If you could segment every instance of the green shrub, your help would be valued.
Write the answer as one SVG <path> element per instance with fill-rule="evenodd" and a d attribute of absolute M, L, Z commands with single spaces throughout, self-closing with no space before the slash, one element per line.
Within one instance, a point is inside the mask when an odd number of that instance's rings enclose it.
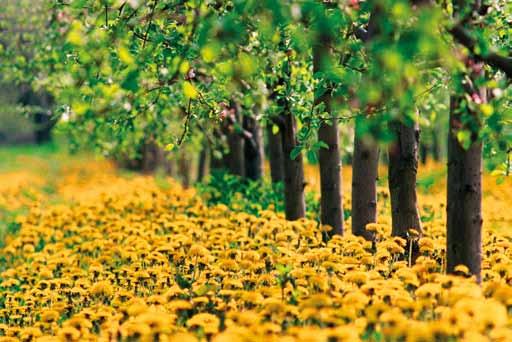
<path fill-rule="evenodd" d="M 242 178 L 228 173 L 224 171 L 216 170 L 211 174 L 206 181 L 195 185 L 199 193 L 208 205 L 224 204 L 233 211 L 244 212 L 258 216 L 261 210 L 271 209 L 280 212 L 284 212 L 284 199 L 283 184 L 279 183 L 273 184 L 265 180 L 255 181 Z M 306 192 L 307 217 L 317 219 L 319 211 L 319 203 L 315 192 Z"/>

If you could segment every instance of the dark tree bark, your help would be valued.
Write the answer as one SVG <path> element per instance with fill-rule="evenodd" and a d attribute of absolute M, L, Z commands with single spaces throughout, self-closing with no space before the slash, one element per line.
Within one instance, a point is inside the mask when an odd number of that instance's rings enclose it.
<path fill-rule="evenodd" d="M 428 159 L 428 155 L 430 148 L 430 147 L 428 144 L 422 143 L 420 145 L 420 156 L 421 164 L 424 165 L 427 163 Z"/>
<path fill-rule="evenodd" d="M 512 57 L 504 55 L 502 55 L 491 50 L 484 54 L 480 53 L 476 46 L 478 46 L 477 42 L 467 30 L 460 24 L 455 25 L 455 26 L 448 30 L 456 41 L 466 47 L 471 53 L 474 59 L 480 61 L 484 62 L 489 65 L 504 72 L 509 79 L 512 79 Z"/>
<path fill-rule="evenodd" d="M 141 157 L 141 171 L 148 174 L 153 173 L 157 170 L 161 161 L 159 153 L 159 147 L 151 136 L 147 141 L 144 142 L 142 146 Z"/>
<path fill-rule="evenodd" d="M 212 152 L 214 151 L 210 151 L 210 172 L 218 171 L 221 170 L 225 169 L 224 164 L 224 158 L 219 158 Z"/>
<path fill-rule="evenodd" d="M 395 139 L 388 149 L 389 161 L 388 175 L 392 212 L 392 235 L 407 238 L 409 229 L 415 229 L 419 234 L 423 233 L 417 204 L 416 185 L 416 181 L 418 161 L 419 128 L 416 122 L 412 125 L 408 125 L 401 122 L 395 121 L 390 123 L 390 129 L 394 133 Z"/>
<path fill-rule="evenodd" d="M 174 158 L 170 158 L 166 157 L 166 162 L 165 166 L 166 174 L 173 178 L 177 178 L 177 170 L 176 161 Z"/>
<path fill-rule="evenodd" d="M 296 130 L 296 123 L 295 118 L 292 113 L 288 99 L 284 95 L 277 92 L 274 87 L 269 99 L 276 102 L 280 109 L 279 115 L 274 118 L 274 122 L 279 128 L 279 134 L 281 138 L 281 143 L 283 158 L 282 157 L 284 188 L 285 216 L 287 220 L 296 220 L 304 217 L 306 208 L 304 194 L 305 181 L 304 178 L 303 157 L 301 152 L 292 160 L 291 153 L 297 145 Z M 281 76 L 278 80 L 276 86 L 287 87 L 285 77 Z M 291 68 L 287 62 L 288 68 L 282 71 L 289 79 Z"/>
<path fill-rule="evenodd" d="M 51 141 L 52 138 L 51 131 L 57 121 L 52 116 L 52 109 L 54 102 L 54 98 L 46 91 L 35 92 L 30 86 L 26 85 L 21 87 L 22 94 L 18 101 L 24 106 L 32 106 L 38 108 L 32 115 L 35 126 L 34 135 L 36 143 L 41 144 Z"/>
<path fill-rule="evenodd" d="M 319 161 L 321 185 L 321 222 L 334 228 L 332 234 L 343 234 L 343 221 L 344 217 L 341 190 L 342 192 L 341 175 L 341 163 L 339 151 L 339 133 L 337 120 L 333 120 L 330 125 L 324 122 L 318 130 L 318 138 L 329 146 L 319 150 Z"/>
<path fill-rule="evenodd" d="M 431 145 L 432 150 L 431 152 L 433 160 L 437 162 L 441 160 L 441 149 L 440 147 L 438 134 L 436 129 L 435 127 L 432 133 L 432 147 Z"/>
<path fill-rule="evenodd" d="M 372 140 L 361 135 L 359 127 L 361 124 L 361 119 L 357 119 L 356 124 L 354 143 L 354 148 L 352 186 L 352 234 L 362 236 L 368 240 L 374 240 L 374 233 L 366 230 L 366 224 L 376 222 L 377 218 L 377 194 L 376 185 L 378 177 L 379 149 L 377 143 Z"/>
<path fill-rule="evenodd" d="M 374 240 L 374 233 L 366 230 L 366 224 L 376 222 L 377 218 L 377 187 L 379 156 L 379 149 L 377 143 L 373 141 L 372 137 L 367 138 L 362 135 L 361 130 L 362 121 L 366 118 L 357 118 L 354 137 L 354 151 L 353 156 L 352 195 L 352 234 L 362 236 L 368 240 Z M 360 38 L 367 42 L 371 40 L 379 31 L 377 19 L 380 9 L 376 6 L 373 10 L 369 20 L 368 31 Z"/>
<path fill-rule="evenodd" d="M 172 176 L 173 171 L 172 167 L 173 167 L 170 159 L 169 158 L 169 152 L 166 152 L 162 147 L 157 145 L 156 148 L 156 164 L 157 162 L 156 168 L 161 171 L 166 175 Z"/>
<path fill-rule="evenodd" d="M 181 181 L 184 188 L 188 188 L 190 185 L 192 177 L 191 176 L 191 171 L 192 171 L 190 159 L 186 155 L 185 151 L 180 151 L 178 159 L 178 170 Z"/>
<path fill-rule="evenodd" d="M 458 25 L 450 31 L 456 40 L 467 47 L 472 54 L 464 61 L 470 71 L 467 75 L 458 75 L 461 82 L 457 87 L 458 93 L 453 94 L 450 99 L 450 109 L 448 143 L 447 209 L 447 245 L 446 249 L 447 263 L 447 273 L 454 273 L 457 265 L 466 265 L 479 283 L 481 279 L 481 257 L 482 253 L 481 234 L 483 220 L 481 207 L 482 193 L 482 142 L 479 136 L 481 125 L 478 113 L 470 109 L 468 101 L 479 103 L 487 103 L 487 90 L 483 87 L 479 87 L 475 84 L 475 80 L 485 75 L 481 61 L 502 69 L 508 77 L 512 77 L 512 64 L 507 68 L 496 64 L 492 53 L 483 58 L 475 50 L 475 42 L 465 35 L 464 27 Z M 467 3 L 460 0 L 455 2 L 454 13 L 459 14 L 461 10 Z M 474 10 L 470 15 L 481 9 L 482 2 L 476 0 L 473 4 Z M 463 132 L 467 135 L 467 139 L 459 140 L 459 132 Z M 473 18 L 467 17 L 465 22 L 470 22 Z"/>
<path fill-rule="evenodd" d="M 250 179 L 254 180 L 258 180 L 263 177 L 264 159 L 263 140 L 261 127 L 255 118 L 250 116 L 244 116 L 243 120 L 244 134 L 245 139 L 244 148 L 245 176 Z"/>
<path fill-rule="evenodd" d="M 272 125 L 268 125 L 267 127 L 268 149 L 268 153 L 270 168 L 271 179 L 272 183 L 282 182 L 284 179 L 284 157 L 282 145 L 282 133 L 280 129 L 275 135 L 272 130 Z"/>
<path fill-rule="evenodd" d="M 207 164 L 208 152 L 209 148 L 206 145 L 201 148 L 198 159 L 198 161 L 197 182 L 202 182 L 207 173 L 207 168 L 208 162 Z"/>
<path fill-rule="evenodd" d="M 282 137 L 282 143 L 284 158 L 284 186 L 285 208 L 285 215 L 287 220 L 296 220 L 305 216 L 305 206 L 304 189 L 305 185 L 303 163 L 303 157 L 301 152 L 295 159 L 291 159 L 291 151 L 297 146 L 296 135 L 296 123 L 293 115 L 287 105 L 281 117 L 282 123 L 280 130 L 283 132 Z"/>
<path fill-rule="evenodd" d="M 224 164 L 231 174 L 243 177 L 245 175 L 244 162 L 244 139 L 241 133 L 242 127 L 241 122 L 241 117 L 242 115 L 240 106 L 233 101 L 232 100 L 230 107 L 233 111 L 233 117 L 231 122 L 226 122 L 225 131 L 227 138 L 228 146 L 229 150 L 228 154 L 224 156 Z"/>
<path fill-rule="evenodd" d="M 337 119 L 324 119 L 318 130 L 318 139 L 327 145 L 327 148 L 320 148 L 319 153 L 320 181 L 321 185 L 321 199 L 320 203 L 321 211 L 321 223 L 333 227 L 329 235 L 338 234 L 343 235 L 343 212 L 341 192 L 341 180 L 340 176 L 341 168 L 341 164 L 339 146 L 339 132 Z M 313 73 L 323 72 L 330 61 L 330 50 L 329 46 L 331 41 L 330 37 L 327 32 L 322 31 L 316 41 L 318 44 L 313 45 Z M 332 110 L 331 105 L 332 101 L 331 88 L 328 86 L 324 93 L 315 99 L 315 105 L 325 105 L 324 109 L 332 118 Z"/>
<path fill-rule="evenodd" d="M 480 125 L 477 115 L 462 106 L 463 96 L 452 96 L 450 106 L 450 129 L 448 141 L 447 219 L 447 272 L 453 273 L 457 265 L 465 265 L 481 282 L 481 261 L 482 249 L 481 245 L 482 213 L 481 209 L 482 189 L 481 179 L 482 173 L 482 143 L 477 136 Z M 469 148 L 465 149 L 459 141 L 456 134 L 462 130 L 471 132 Z M 467 120 L 468 116 L 471 120 Z"/>

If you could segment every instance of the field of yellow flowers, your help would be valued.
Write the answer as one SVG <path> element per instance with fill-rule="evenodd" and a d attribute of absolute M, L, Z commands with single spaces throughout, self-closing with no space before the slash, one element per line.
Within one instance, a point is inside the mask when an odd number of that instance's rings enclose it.
<path fill-rule="evenodd" d="M 232 213 L 224 206 L 206 207 L 193 189 L 184 189 L 170 179 L 163 185 L 150 176 L 120 176 L 112 165 L 103 161 L 73 161 L 59 169 L 57 178 L 52 181 L 52 191 L 44 191 L 47 182 L 45 169 L 52 161 L 35 158 L 20 164 L 33 166 L 20 171 L 0 172 L 0 206 L 5 212 L 26 208 L 24 212 L 16 217 L 19 232 L 4 237 L 5 246 L 0 251 L 0 341 L 275 341 L 397 341 L 465 340 L 470 341 L 512 341 L 512 238 L 512 213 L 507 207 L 512 200 L 510 179 L 498 186 L 494 177 L 485 176 L 484 211 L 485 215 L 483 281 L 479 287 L 461 266 L 458 276 L 445 275 L 444 270 L 444 196 L 442 182 L 420 193 L 421 212 L 424 219 L 425 236 L 419 241 L 421 255 L 411 268 L 403 257 L 405 240 L 389 237 L 390 216 L 385 188 L 379 190 L 380 219 L 370 228 L 377 232 L 379 239 L 375 245 L 348 234 L 322 243 L 322 228 L 313 221 L 286 222 L 282 215 L 263 210 L 258 217 L 242 213 Z M 349 169 L 344 172 L 345 184 L 350 184 Z M 309 185 L 315 187 L 315 175 L 311 173 Z M 438 167 L 430 166 L 429 172 L 436 172 Z M 349 207 L 349 186 L 345 203 Z"/>

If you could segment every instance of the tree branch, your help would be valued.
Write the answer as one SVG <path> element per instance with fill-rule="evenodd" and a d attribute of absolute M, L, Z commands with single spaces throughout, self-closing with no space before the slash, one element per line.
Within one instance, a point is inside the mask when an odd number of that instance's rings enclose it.
<path fill-rule="evenodd" d="M 459 24 L 449 30 L 450 33 L 457 42 L 464 46 L 470 51 L 474 58 L 502 71 L 506 74 L 509 79 L 512 79 L 512 57 L 504 56 L 499 54 L 495 52 L 490 52 L 489 54 L 485 55 L 476 52 L 476 43 L 474 38 Z"/>
<path fill-rule="evenodd" d="M 183 142 L 185 137 L 188 132 L 189 125 L 191 117 L 191 99 L 189 99 L 186 115 L 186 119 L 184 124 L 184 128 L 180 137 L 177 142 L 177 146 L 181 146 Z"/>

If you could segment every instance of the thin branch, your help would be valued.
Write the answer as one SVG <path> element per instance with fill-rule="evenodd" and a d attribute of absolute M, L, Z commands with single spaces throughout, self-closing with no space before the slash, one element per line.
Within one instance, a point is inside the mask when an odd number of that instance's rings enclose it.
<path fill-rule="evenodd" d="M 139 9 L 139 7 L 138 7 L 136 8 L 135 8 L 131 14 L 121 20 L 125 21 L 128 21 L 133 18 L 138 11 Z"/>
<path fill-rule="evenodd" d="M 143 42 L 143 44 L 142 48 L 144 49 L 147 41 L 150 28 L 153 20 L 154 12 L 158 2 L 158 0 L 154 0 L 153 6 L 151 10 L 149 21 L 147 26 Z"/>
<path fill-rule="evenodd" d="M 205 136 L 208 142 L 208 144 L 210 147 L 214 146 L 214 142 L 212 138 L 208 135 L 208 132 L 201 123 L 197 122 L 195 122 L 195 123 L 203 133 Z"/>
<path fill-rule="evenodd" d="M 211 111 L 215 111 L 215 109 L 212 105 L 207 102 L 202 93 L 203 92 L 198 91 L 199 98 L 201 103 L 205 104 Z"/>
<path fill-rule="evenodd" d="M 368 117 L 373 116 L 376 114 L 381 113 L 389 109 L 389 106 L 384 105 L 384 106 L 375 109 L 370 112 L 360 112 L 350 115 L 346 116 L 336 117 L 321 118 L 320 121 L 323 122 L 333 120 L 337 120 L 342 122 L 347 121 L 354 119 L 358 117 Z M 414 97 L 414 104 L 422 97 L 430 93 L 434 90 L 442 86 L 443 85 L 442 81 L 434 84 L 420 93 Z"/>
<path fill-rule="evenodd" d="M 108 6 L 106 3 L 104 7 L 105 9 L 105 27 L 108 28 Z"/>
<path fill-rule="evenodd" d="M 183 142 L 185 137 L 188 132 L 191 116 L 192 116 L 191 111 L 191 105 L 192 99 L 189 99 L 186 115 L 186 119 L 184 124 L 184 128 L 182 133 L 180 137 L 177 142 L 177 145 L 180 146 Z"/>
<path fill-rule="evenodd" d="M 118 15 L 120 18 L 122 14 L 125 6 L 126 6 L 127 2 L 128 1 L 124 1 L 121 5 L 118 10 Z"/>

